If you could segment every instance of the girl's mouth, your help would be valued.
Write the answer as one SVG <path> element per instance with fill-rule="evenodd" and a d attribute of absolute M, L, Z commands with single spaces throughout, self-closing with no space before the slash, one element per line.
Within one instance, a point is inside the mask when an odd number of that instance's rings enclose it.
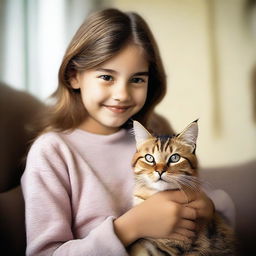
<path fill-rule="evenodd" d="M 115 113 L 123 113 L 127 111 L 130 107 L 131 106 L 123 106 L 107 105 L 103 105 L 104 107 L 111 111 Z"/>

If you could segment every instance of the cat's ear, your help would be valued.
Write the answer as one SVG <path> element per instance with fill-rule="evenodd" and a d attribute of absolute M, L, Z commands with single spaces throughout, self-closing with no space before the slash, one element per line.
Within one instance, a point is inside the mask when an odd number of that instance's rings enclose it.
<path fill-rule="evenodd" d="M 186 127 L 177 137 L 183 141 L 187 144 L 190 145 L 194 150 L 196 146 L 196 143 L 198 135 L 198 119 L 197 119 Z"/>
<path fill-rule="evenodd" d="M 136 143 L 137 147 L 142 143 L 147 140 L 153 137 L 147 130 L 144 126 L 137 121 L 134 120 L 133 123 L 133 127 Z"/>

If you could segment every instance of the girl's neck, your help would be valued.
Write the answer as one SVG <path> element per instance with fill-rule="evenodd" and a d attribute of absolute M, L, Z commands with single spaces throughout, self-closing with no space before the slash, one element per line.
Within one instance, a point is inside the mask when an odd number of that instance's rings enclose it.
<path fill-rule="evenodd" d="M 78 126 L 78 128 L 87 132 L 95 134 L 104 135 L 108 135 L 113 134 L 119 131 L 122 128 L 118 127 L 116 128 L 103 126 L 99 125 L 90 125 L 86 122 L 83 122 L 82 124 Z"/>

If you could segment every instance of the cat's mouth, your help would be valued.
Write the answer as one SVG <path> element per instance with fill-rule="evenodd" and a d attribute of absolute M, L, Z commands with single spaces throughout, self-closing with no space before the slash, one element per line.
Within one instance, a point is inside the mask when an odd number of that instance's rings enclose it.
<path fill-rule="evenodd" d="M 154 182 L 156 183 L 168 183 L 168 182 L 161 178 L 160 178 L 156 181 Z"/>
<path fill-rule="evenodd" d="M 169 181 L 165 179 L 165 175 L 161 175 L 157 174 L 160 176 L 155 178 L 157 178 L 155 182 L 162 182 L 169 183 Z"/>
<path fill-rule="evenodd" d="M 177 182 L 164 174 L 165 175 L 160 175 L 157 177 L 155 177 L 155 181 L 152 184 L 152 186 L 153 188 L 158 190 L 159 191 L 168 190 L 179 189 L 180 187 L 178 183 L 179 182 Z"/>
<path fill-rule="evenodd" d="M 159 177 L 157 181 L 156 179 L 156 182 L 164 182 L 169 183 L 161 177 Z"/>
<path fill-rule="evenodd" d="M 179 189 L 179 187 L 176 183 L 164 180 L 163 178 L 160 178 L 153 183 L 152 184 L 152 188 L 157 190 L 160 191 L 168 190 Z"/>
<path fill-rule="evenodd" d="M 185 188 L 190 189 L 194 191 L 198 191 L 200 188 L 201 183 L 202 185 L 202 181 L 196 177 L 187 175 L 180 175 L 166 176 L 164 175 L 160 176 L 159 174 L 159 177 L 155 177 L 155 179 L 152 183 L 152 187 L 153 187 L 159 190 L 163 190 L 163 188 L 170 189 L 180 189 Z"/>

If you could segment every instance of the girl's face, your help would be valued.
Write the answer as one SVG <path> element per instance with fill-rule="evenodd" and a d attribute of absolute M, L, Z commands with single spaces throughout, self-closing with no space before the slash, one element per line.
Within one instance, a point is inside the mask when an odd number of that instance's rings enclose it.
<path fill-rule="evenodd" d="M 116 55 L 114 57 L 95 68 L 78 73 L 76 75 L 71 81 L 72 88 L 80 89 L 83 103 L 88 113 L 87 116 L 79 128 L 83 129 L 89 132 L 100 134 L 110 134 L 116 132 L 125 122 L 142 108 L 146 100 L 148 85 L 148 63 L 146 59 L 142 48 L 133 44 L 128 44 Z"/>

